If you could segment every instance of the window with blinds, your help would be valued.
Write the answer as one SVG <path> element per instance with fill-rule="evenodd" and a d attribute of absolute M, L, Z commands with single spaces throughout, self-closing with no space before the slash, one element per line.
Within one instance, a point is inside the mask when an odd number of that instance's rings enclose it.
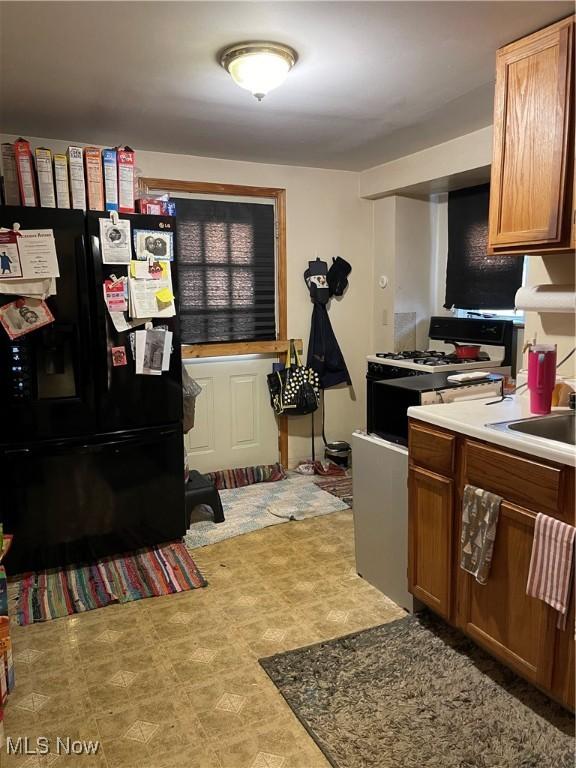
<path fill-rule="evenodd" d="M 276 335 L 275 233 L 274 208 L 273 204 L 216 201 L 176 198 L 177 238 L 176 267 L 178 272 L 181 340 L 188 344 L 215 342 L 274 340 Z"/>
<path fill-rule="evenodd" d="M 478 310 L 509 310 L 514 308 L 515 293 L 522 284 L 523 260 L 522 256 L 488 255 L 488 217 L 490 184 L 449 192 L 448 203 L 448 250 L 445 307 Z"/>

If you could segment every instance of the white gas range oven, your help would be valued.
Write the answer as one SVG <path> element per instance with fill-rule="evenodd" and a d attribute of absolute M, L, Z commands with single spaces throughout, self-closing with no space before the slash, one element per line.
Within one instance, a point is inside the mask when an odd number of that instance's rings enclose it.
<path fill-rule="evenodd" d="M 424 351 L 383 352 L 367 356 L 367 433 L 388 434 L 382 423 L 376 425 L 374 421 L 377 412 L 382 413 L 382 406 L 377 407 L 377 398 L 382 396 L 382 388 L 375 386 L 378 382 L 428 374 L 487 372 L 509 375 L 515 372 L 515 349 L 514 326 L 512 321 L 447 317 L 431 317 L 429 329 L 429 337 L 432 342 L 453 343 L 463 345 L 474 345 L 493 348 L 500 356 L 492 358 L 480 348 L 477 357 L 464 359 L 457 357 L 456 353 L 450 353 L 431 349 Z M 435 402 L 429 395 L 423 402 Z M 441 397 L 437 396 L 436 401 L 441 402 Z M 472 385 L 471 379 L 467 384 Z"/>

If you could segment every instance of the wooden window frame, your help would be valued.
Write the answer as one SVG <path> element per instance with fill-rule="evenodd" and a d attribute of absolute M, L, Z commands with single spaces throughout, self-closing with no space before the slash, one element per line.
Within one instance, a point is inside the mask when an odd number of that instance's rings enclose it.
<path fill-rule="evenodd" d="M 182 345 L 182 359 L 222 356 L 234 356 L 254 354 L 277 354 L 282 362 L 286 362 L 289 346 L 287 335 L 287 267 L 286 234 L 286 190 L 282 188 L 188 181 L 149 177 L 140 177 L 139 182 L 139 191 L 143 197 L 159 192 L 175 193 L 180 192 L 225 196 L 268 198 L 274 201 L 276 220 L 276 293 L 278 322 L 275 341 L 236 342 L 219 344 L 204 344 Z M 288 459 L 288 427 L 287 416 L 278 417 L 280 461 L 286 466 Z M 297 339 L 297 346 L 302 349 L 302 341 Z"/>

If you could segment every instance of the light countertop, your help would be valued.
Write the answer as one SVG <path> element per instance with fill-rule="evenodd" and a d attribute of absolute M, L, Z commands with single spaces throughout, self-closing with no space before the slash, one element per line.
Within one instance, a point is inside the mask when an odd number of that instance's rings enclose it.
<path fill-rule="evenodd" d="M 529 399 L 525 396 L 514 396 L 509 400 L 489 405 L 496 398 L 440 404 L 413 406 L 408 409 L 408 416 L 456 432 L 533 456 L 555 462 L 576 467 L 576 447 L 564 443 L 517 432 L 502 431 L 485 426 L 489 424 L 533 417 L 529 409 Z M 568 409 L 553 409 L 554 412 Z"/>

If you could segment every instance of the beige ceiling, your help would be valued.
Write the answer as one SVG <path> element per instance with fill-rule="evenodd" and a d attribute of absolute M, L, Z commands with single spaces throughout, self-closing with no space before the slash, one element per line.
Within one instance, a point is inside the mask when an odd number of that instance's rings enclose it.
<path fill-rule="evenodd" d="M 495 50 L 501 45 L 568 14 L 574 9 L 571 2 L 431 2 L 1 2 L 0 7 L 1 38 L 0 131 L 105 144 L 129 143 L 137 148 L 244 160 L 360 170 L 488 125 L 491 121 Z M 225 45 L 248 39 L 272 39 L 294 46 L 300 59 L 286 82 L 260 103 L 235 85 L 216 61 L 216 52 Z"/>

